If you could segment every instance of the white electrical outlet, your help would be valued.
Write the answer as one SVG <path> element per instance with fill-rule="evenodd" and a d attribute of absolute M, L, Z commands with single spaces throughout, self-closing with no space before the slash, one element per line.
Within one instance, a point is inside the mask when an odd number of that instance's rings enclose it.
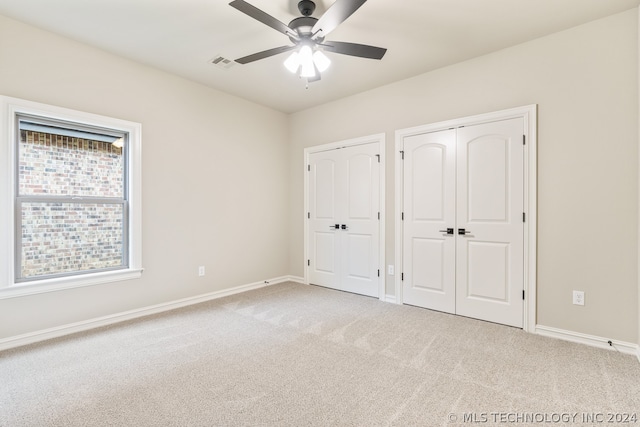
<path fill-rule="evenodd" d="M 199 266 L 198 269 L 198 275 L 201 276 L 205 276 L 205 267 L 203 266 Z"/>
<path fill-rule="evenodd" d="M 394 275 L 394 265 L 388 265 L 388 274 L 390 275 Z"/>
<path fill-rule="evenodd" d="M 573 294 L 573 304 L 576 305 L 580 305 L 584 306 L 585 304 L 585 296 L 583 291 L 575 291 L 574 289 Z"/>

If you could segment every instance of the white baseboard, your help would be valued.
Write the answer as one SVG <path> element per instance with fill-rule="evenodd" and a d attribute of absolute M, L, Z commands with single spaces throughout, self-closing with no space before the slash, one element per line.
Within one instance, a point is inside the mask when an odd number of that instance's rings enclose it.
<path fill-rule="evenodd" d="M 295 282 L 301 284 L 306 284 L 304 278 L 305 277 L 294 276 L 291 275 L 287 276 L 282 276 L 287 279 L 283 281 L 290 281 Z"/>
<path fill-rule="evenodd" d="M 0 339 L 0 351 L 18 347 L 42 341 L 113 324 L 146 316 L 176 309 L 236 294 L 259 288 L 289 281 L 303 283 L 303 279 L 295 276 L 283 276 L 275 278 L 222 290 L 150 306 L 78 322 L 6 338 Z"/>
<path fill-rule="evenodd" d="M 609 344 L 610 339 L 597 336 L 550 327 L 540 325 L 536 325 L 535 332 L 537 334 L 572 342 L 579 343 L 610 350 L 618 351 L 625 354 L 636 355 L 640 362 L 640 348 L 637 344 L 621 341 L 611 339 L 612 345 Z"/>
<path fill-rule="evenodd" d="M 396 304 L 394 303 L 398 302 L 396 300 L 396 296 L 394 295 L 392 295 L 386 294 L 383 299 L 383 301 Z"/>

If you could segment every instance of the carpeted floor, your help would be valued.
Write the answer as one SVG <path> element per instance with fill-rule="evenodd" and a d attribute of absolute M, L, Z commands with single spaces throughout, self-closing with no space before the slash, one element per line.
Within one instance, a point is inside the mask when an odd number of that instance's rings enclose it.
<path fill-rule="evenodd" d="M 32 426 L 297 426 L 331 425 L 362 426 L 549 425 L 639 425 L 640 412 L 640 365 L 635 357 L 525 333 L 521 330 L 316 287 L 285 283 L 138 320 L 0 353 L 0 425 L 9 427 Z M 636 423 L 622 424 L 625 414 L 636 414 Z"/>

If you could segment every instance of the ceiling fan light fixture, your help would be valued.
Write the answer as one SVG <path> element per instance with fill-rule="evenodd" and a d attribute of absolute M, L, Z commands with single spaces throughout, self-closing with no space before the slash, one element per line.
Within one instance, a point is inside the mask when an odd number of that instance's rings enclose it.
<path fill-rule="evenodd" d="M 313 61 L 319 72 L 323 72 L 327 70 L 331 63 L 330 59 L 322 52 L 318 50 L 314 52 L 313 57 Z"/>
<path fill-rule="evenodd" d="M 300 77 L 302 77 L 311 78 L 316 76 L 316 71 L 313 62 L 307 62 L 302 65 L 300 73 Z"/>
<path fill-rule="evenodd" d="M 315 67 L 313 59 L 313 52 L 311 47 L 307 45 L 303 45 L 299 51 L 298 57 L 301 68 L 300 75 L 302 77 L 315 77 L 316 73 Z"/>
<path fill-rule="evenodd" d="M 331 62 L 329 58 L 322 52 L 318 50 L 314 51 L 310 45 L 302 45 L 299 50 L 292 53 L 284 62 L 285 67 L 292 73 L 297 74 L 301 77 L 311 78 L 316 77 L 317 74 L 325 71 L 329 66 Z"/>
<path fill-rule="evenodd" d="M 287 69 L 292 73 L 296 73 L 298 70 L 300 66 L 300 61 L 298 52 L 294 51 L 285 61 L 284 64 Z"/>

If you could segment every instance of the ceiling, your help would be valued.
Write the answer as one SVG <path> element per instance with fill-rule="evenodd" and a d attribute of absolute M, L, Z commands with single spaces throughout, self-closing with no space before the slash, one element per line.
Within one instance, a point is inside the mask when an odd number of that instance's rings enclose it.
<path fill-rule="evenodd" d="M 369 0 L 348 19 L 328 36 L 327 40 L 346 41 L 388 48 L 386 56 L 380 61 L 327 53 L 333 64 L 322 75 L 322 80 L 305 86 L 305 82 L 287 71 L 283 65 L 287 53 L 244 65 L 236 64 L 227 69 L 212 65 L 211 60 L 218 56 L 233 59 L 271 48 L 289 44 L 287 37 L 229 6 L 228 0 L 0 0 L 0 14 L 56 33 L 287 113 L 295 112 L 511 46 L 638 6 L 639 0 Z M 295 0 L 246 0 L 286 24 L 298 15 Z M 319 17 L 334 0 L 318 0 L 314 16 Z"/>

